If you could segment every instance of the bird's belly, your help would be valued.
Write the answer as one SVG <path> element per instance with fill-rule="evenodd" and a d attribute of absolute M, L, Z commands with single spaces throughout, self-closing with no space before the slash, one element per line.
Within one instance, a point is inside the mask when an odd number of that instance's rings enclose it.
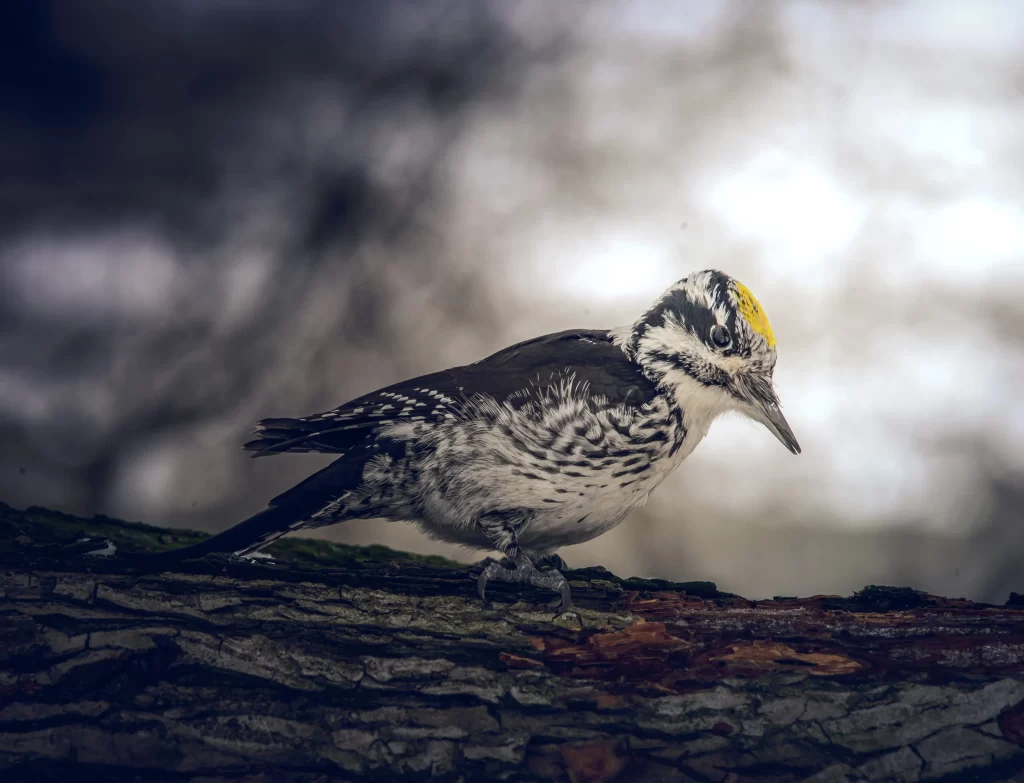
<path fill-rule="evenodd" d="M 637 482 L 625 491 L 608 492 L 600 491 L 574 502 L 568 502 L 552 508 L 538 510 L 524 530 L 519 533 L 518 541 L 526 552 L 548 553 L 563 547 L 588 541 L 609 531 L 623 521 L 631 512 L 645 503 L 655 482 Z"/>
<path fill-rule="evenodd" d="M 511 531 L 526 552 L 548 553 L 564 546 L 587 541 L 611 529 L 645 502 L 650 492 L 674 469 L 695 443 L 679 442 L 670 426 L 663 439 L 652 439 L 647 429 L 625 434 L 606 423 L 601 454 L 576 442 L 559 440 L 568 425 L 534 434 L 537 421 L 514 419 L 517 414 L 509 412 L 510 420 L 504 429 L 488 423 L 457 424 L 432 434 L 433 441 L 415 470 L 415 517 L 427 534 L 448 541 L 490 549 L 495 542 L 485 534 L 486 522 L 497 517 L 507 519 Z"/>
<path fill-rule="evenodd" d="M 551 553 L 562 547 L 585 542 L 603 534 L 622 522 L 634 506 L 629 508 L 574 509 L 569 513 L 554 513 L 550 512 L 539 514 L 518 536 L 519 545 L 529 553 Z"/>
<path fill-rule="evenodd" d="M 490 549 L 492 544 L 480 526 L 470 521 L 485 515 L 492 509 L 510 510 L 521 509 L 527 521 L 517 534 L 517 541 L 526 552 L 544 554 L 569 545 L 585 542 L 603 534 L 622 522 L 631 512 L 645 503 L 649 494 L 668 472 L 653 465 L 645 474 L 627 478 L 591 476 L 591 486 L 581 488 L 576 479 L 554 474 L 527 486 L 506 482 L 495 482 L 487 485 L 487 491 L 476 496 L 475 503 L 466 503 L 467 497 L 431 493 L 425 497 L 418 523 L 427 534 L 439 539 L 472 547 Z"/>

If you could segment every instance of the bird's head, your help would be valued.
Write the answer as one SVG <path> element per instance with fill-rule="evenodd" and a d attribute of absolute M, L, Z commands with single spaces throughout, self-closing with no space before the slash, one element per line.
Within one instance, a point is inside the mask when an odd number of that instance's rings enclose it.
<path fill-rule="evenodd" d="M 638 321 L 618 334 L 618 340 L 628 355 L 660 386 L 673 393 L 685 413 L 710 421 L 719 413 L 736 410 L 761 423 L 795 454 L 800 452 L 800 447 L 780 408 L 772 379 L 776 358 L 775 339 L 764 309 L 748 288 L 722 272 L 707 270 L 691 274 L 670 287 Z"/>

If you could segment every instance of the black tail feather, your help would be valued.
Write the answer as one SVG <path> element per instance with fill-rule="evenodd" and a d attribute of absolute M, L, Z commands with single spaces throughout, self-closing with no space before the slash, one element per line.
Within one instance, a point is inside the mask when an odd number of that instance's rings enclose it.
<path fill-rule="evenodd" d="M 305 519 L 305 515 L 297 513 L 295 507 L 283 506 L 271 506 L 224 531 L 195 544 L 170 551 L 137 556 L 141 567 L 159 569 L 189 560 L 201 558 L 209 554 L 220 553 L 249 554 L 269 544 L 290 532 L 295 524 Z"/>
<path fill-rule="evenodd" d="M 312 516 L 324 509 L 326 505 L 342 497 L 361 483 L 363 467 L 368 459 L 379 451 L 366 443 L 310 476 L 295 486 L 272 499 L 268 508 L 259 512 L 228 529 L 194 545 L 166 552 L 136 556 L 138 567 L 144 570 L 159 570 L 187 560 L 201 558 L 209 554 L 220 553 L 249 554 L 302 527 Z M 404 444 L 392 443 L 392 448 L 404 450 Z"/>

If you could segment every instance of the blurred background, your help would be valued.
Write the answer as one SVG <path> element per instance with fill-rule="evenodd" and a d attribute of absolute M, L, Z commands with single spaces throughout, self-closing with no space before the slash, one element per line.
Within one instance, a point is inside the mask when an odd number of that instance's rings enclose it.
<path fill-rule="evenodd" d="M 620 574 L 708 580 L 750 597 L 851 591 L 868 583 L 905 584 L 941 594 L 1002 602 L 1010 590 L 1024 591 L 1024 299 L 1024 4 L 1014 2 L 771 2 L 763 0 L 317 2 L 312 0 L 8 0 L 0 6 L 0 501 L 214 531 L 228 527 L 331 459 L 318 454 L 251 461 L 239 448 L 256 419 L 322 411 L 384 384 L 477 358 L 543 331 L 628 324 L 673 281 L 703 267 L 722 267 L 753 289 L 770 315 L 779 344 L 777 385 L 804 454 L 792 457 L 763 427 L 725 418 L 644 509 L 608 535 L 561 552 L 572 567 L 599 563 Z M 325 537 L 474 559 L 484 555 L 427 540 L 411 525 L 365 521 L 332 528 Z"/>

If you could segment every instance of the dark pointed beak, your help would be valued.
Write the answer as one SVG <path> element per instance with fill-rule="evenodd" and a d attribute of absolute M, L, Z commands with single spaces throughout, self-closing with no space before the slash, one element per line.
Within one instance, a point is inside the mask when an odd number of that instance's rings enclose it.
<path fill-rule="evenodd" d="M 760 422 L 780 440 L 794 455 L 802 452 L 793 432 L 779 406 L 778 400 L 774 398 L 768 401 L 759 401 L 751 404 L 753 418 Z"/>

